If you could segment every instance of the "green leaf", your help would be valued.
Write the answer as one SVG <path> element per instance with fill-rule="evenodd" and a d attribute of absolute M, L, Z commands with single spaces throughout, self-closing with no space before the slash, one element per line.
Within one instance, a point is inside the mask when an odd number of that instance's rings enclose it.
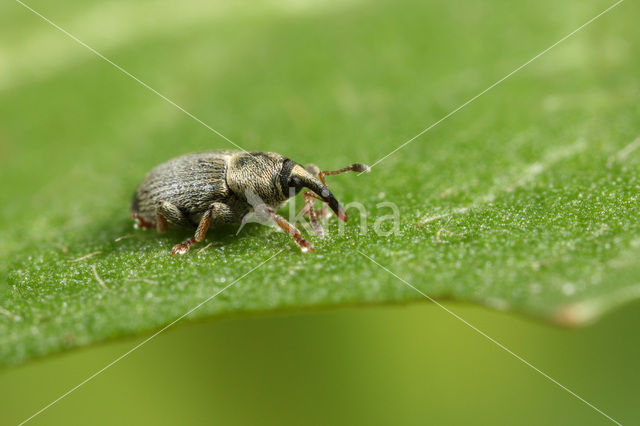
<path fill-rule="evenodd" d="M 367 214 L 350 209 L 351 221 L 342 228 L 332 217 L 324 240 L 308 235 L 317 251 L 303 255 L 286 234 L 252 223 L 235 236 L 235 228 L 210 230 L 207 240 L 182 257 L 171 257 L 171 247 L 189 236 L 188 231 L 174 230 L 166 234 L 133 230 L 128 214 L 129 197 L 145 173 L 156 164 L 186 152 L 231 147 L 229 143 L 19 5 L 2 6 L 3 62 L 11 65 L 0 69 L 0 178 L 3 183 L 0 229 L 0 364 L 14 364 L 65 349 L 164 327 L 226 287 L 225 291 L 187 315 L 187 319 L 297 309 L 428 300 L 368 259 L 366 255 L 430 297 L 474 302 L 571 325 L 582 324 L 640 294 L 640 223 L 638 219 L 640 93 L 637 18 L 638 4 L 624 2 L 383 161 L 370 174 L 329 177 L 330 188 L 343 203 L 361 202 Z M 601 1 L 556 3 L 549 0 L 512 6 L 503 2 L 408 2 L 400 8 L 393 2 L 312 2 L 307 5 L 266 1 L 251 7 L 195 4 L 179 10 L 173 2 L 52 4 L 32 4 L 34 8 L 242 147 L 279 152 L 299 162 L 334 169 L 353 162 L 375 162 L 609 6 Z M 397 207 L 399 222 L 384 218 L 394 212 L 389 203 Z"/>

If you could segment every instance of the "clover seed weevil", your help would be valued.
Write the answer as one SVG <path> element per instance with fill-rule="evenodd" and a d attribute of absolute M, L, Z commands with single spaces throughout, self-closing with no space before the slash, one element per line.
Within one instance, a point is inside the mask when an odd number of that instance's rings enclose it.
<path fill-rule="evenodd" d="M 298 229 L 275 212 L 290 198 L 305 188 L 309 188 L 304 193 L 304 213 L 309 215 L 313 229 L 318 235 L 322 236 L 322 228 L 318 222 L 313 205 L 316 199 L 326 202 L 340 220 L 347 221 L 347 216 L 344 210 L 327 186 L 324 177 L 349 171 L 363 172 L 369 170 L 368 166 L 357 163 L 336 171 L 321 171 L 314 165 L 302 166 L 279 154 L 270 152 L 247 152 L 232 150 L 217 150 L 208 152 L 188 154 L 170 160 L 152 169 L 137 188 L 130 207 L 131 216 L 137 228 L 155 228 L 159 232 L 166 232 L 169 224 L 196 229 L 195 235 L 172 249 L 173 255 L 186 253 L 193 244 L 203 240 L 209 227 L 216 224 L 241 224 L 245 215 L 252 211 L 263 218 L 271 220 L 291 236 L 303 252 L 313 251 L 313 245 L 302 237 Z"/>

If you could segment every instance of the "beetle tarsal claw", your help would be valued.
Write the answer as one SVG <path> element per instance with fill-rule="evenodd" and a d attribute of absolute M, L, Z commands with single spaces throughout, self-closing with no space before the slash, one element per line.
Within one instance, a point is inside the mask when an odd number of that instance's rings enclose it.
<path fill-rule="evenodd" d="M 191 238 L 186 241 L 182 243 L 175 245 L 172 250 L 172 255 L 182 255 L 188 252 L 190 248 L 190 246 L 194 244 L 197 241 L 193 238 Z"/>
<path fill-rule="evenodd" d="M 296 241 L 302 253 L 312 252 L 315 250 L 314 249 L 313 245 L 309 242 L 303 239 L 299 240 L 301 241 Z"/>
<path fill-rule="evenodd" d="M 324 238 L 324 230 L 320 223 L 316 222 L 312 222 L 312 225 L 314 233 L 320 238 Z"/>
<path fill-rule="evenodd" d="M 189 248 L 182 244 L 178 244 L 174 246 L 172 250 L 172 255 L 182 255 L 188 252 Z"/>

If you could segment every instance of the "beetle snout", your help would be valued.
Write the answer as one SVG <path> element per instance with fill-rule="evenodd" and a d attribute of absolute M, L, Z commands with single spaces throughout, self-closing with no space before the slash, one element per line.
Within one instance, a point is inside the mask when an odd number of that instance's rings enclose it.
<path fill-rule="evenodd" d="M 335 197 L 327 187 L 317 182 L 317 183 L 309 185 L 308 186 L 311 190 L 317 194 L 324 202 L 326 202 L 333 211 L 341 221 L 346 222 L 347 218 L 346 212 Z"/>
<path fill-rule="evenodd" d="M 343 208 L 338 201 L 324 183 L 314 177 L 311 173 L 299 166 L 293 169 L 291 180 L 296 179 L 298 180 L 298 185 L 306 187 L 316 194 L 320 199 L 329 205 L 329 206 L 341 221 L 346 222 L 347 220 L 347 215 Z"/>
<path fill-rule="evenodd" d="M 338 201 L 337 200 L 331 193 L 326 199 L 325 201 L 327 202 L 329 206 L 334 212 L 341 221 L 346 222 L 347 220 L 347 215 L 345 211 Z"/>

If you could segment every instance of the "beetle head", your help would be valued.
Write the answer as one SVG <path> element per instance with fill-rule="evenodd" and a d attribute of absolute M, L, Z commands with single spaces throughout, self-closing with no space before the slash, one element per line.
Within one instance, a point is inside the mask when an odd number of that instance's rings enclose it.
<path fill-rule="evenodd" d="M 304 188 L 308 188 L 328 204 L 341 221 L 347 222 L 347 215 L 343 208 L 327 186 L 302 166 L 288 159 L 284 160 L 279 177 L 281 189 L 286 198 L 299 193 Z"/>

